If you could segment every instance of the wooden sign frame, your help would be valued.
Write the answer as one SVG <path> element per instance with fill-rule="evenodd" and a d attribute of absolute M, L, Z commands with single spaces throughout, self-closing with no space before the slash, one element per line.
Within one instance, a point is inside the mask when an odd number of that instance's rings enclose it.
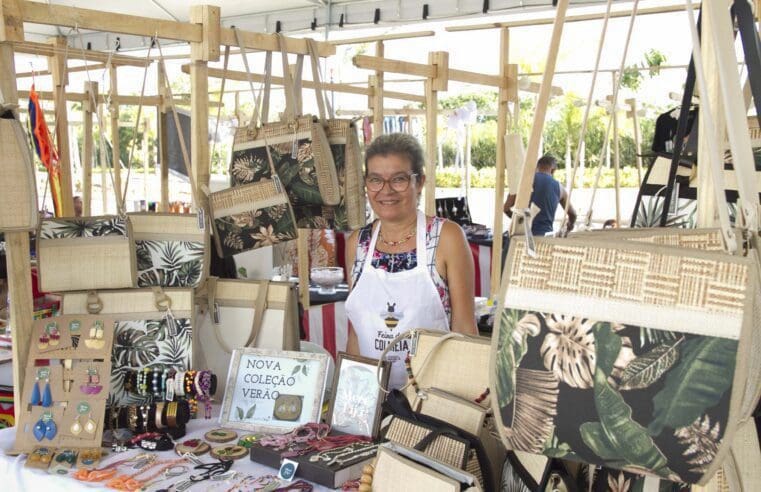
<path fill-rule="evenodd" d="M 327 377 L 328 355 L 322 354 L 254 348 L 243 348 L 233 350 L 219 421 L 222 426 L 264 433 L 286 433 L 303 424 L 320 421 Z M 300 401 L 300 411 L 295 419 L 277 418 L 277 398 L 281 396 L 290 396 Z"/>

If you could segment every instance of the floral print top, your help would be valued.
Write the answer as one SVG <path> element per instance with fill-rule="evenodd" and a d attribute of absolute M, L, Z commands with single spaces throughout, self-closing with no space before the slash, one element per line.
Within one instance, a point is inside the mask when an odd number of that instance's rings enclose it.
<path fill-rule="evenodd" d="M 448 284 L 440 275 L 435 265 L 435 256 L 438 245 L 442 227 L 445 219 L 439 217 L 427 218 L 426 237 L 426 242 L 428 265 L 428 271 L 438 292 L 447 316 L 451 319 L 451 304 Z M 416 249 L 401 253 L 389 253 L 378 251 L 376 248 L 373 252 L 372 266 L 392 273 L 414 269 L 417 265 L 417 254 Z M 352 270 L 352 285 L 356 285 L 361 274 L 372 237 L 373 223 L 359 229 L 357 249 Z"/>

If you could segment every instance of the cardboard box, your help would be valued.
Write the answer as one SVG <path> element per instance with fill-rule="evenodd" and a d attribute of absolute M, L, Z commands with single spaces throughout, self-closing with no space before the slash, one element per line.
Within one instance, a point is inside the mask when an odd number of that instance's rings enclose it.
<path fill-rule="evenodd" d="M 301 479 L 334 489 L 339 488 L 347 481 L 359 479 L 362 474 L 362 468 L 374 459 L 375 454 L 362 457 L 339 466 L 327 466 L 327 464 L 310 461 L 310 457 L 319 453 L 313 452 L 305 455 L 287 458 L 299 464 L 295 475 L 295 479 Z M 253 444 L 250 450 L 250 457 L 252 461 L 274 468 L 279 469 L 283 459 L 279 451 Z"/>

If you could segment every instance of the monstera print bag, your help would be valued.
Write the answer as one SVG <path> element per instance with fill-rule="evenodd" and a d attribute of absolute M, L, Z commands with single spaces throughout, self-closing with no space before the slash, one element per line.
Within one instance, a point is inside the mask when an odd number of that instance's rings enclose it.
<path fill-rule="evenodd" d="M 133 229 L 135 243 L 137 276 L 136 281 L 137 287 L 198 287 L 208 275 L 209 228 L 203 222 L 203 214 L 176 214 L 147 212 L 129 214 Z"/>
<path fill-rule="evenodd" d="M 722 35 L 718 29 L 713 32 L 715 45 L 722 48 L 720 76 L 733 161 L 741 194 L 741 221 L 745 226 L 742 236 L 736 236 L 729 228 L 723 179 L 723 153 L 718 142 L 709 141 L 710 152 L 701 158 L 710 171 L 716 193 L 716 211 L 720 219 L 720 251 L 690 247 L 672 230 L 651 233 L 671 236 L 661 241 L 601 234 L 562 239 L 513 236 L 499 294 L 499 314 L 492 343 L 491 369 L 494 413 L 505 445 L 519 450 L 661 477 L 678 482 L 706 484 L 727 458 L 737 428 L 750 417 L 758 401 L 761 300 L 758 253 L 758 199 L 750 141 L 729 28 Z M 534 169 L 526 168 L 515 205 L 521 213 L 528 208 Z M 706 10 L 718 26 L 729 12 L 711 4 Z M 703 101 L 708 135 L 714 135 L 709 101 Z M 699 82 L 705 86 L 699 64 L 695 64 Z M 710 238 L 698 239 L 708 246 Z"/>
<path fill-rule="evenodd" d="M 235 133 L 230 171 L 232 187 L 252 183 L 278 175 L 294 208 L 299 227 L 306 228 L 329 228 L 332 224 L 320 217 L 333 215 L 331 206 L 338 205 L 341 199 L 339 180 L 334 159 L 324 126 L 315 116 L 300 114 L 297 106 L 294 84 L 289 72 L 287 53 L 282 49 L 284 72 L 283 80 L 286 103 L 286 108 L 279 122 L 268 122 L 271 76 L 271 53 L 267 53 L 262 104 L 258 104 L 258 98 L 254 95 L 257 102 L 253 117 L 249 125 L 238 128 Z M 275 170 L 270 168 L 267 153 L 271 154 Z M 250 75 L 245 55 L 246 75 Z M 280 37 L 281 48 L 285 48 Z M 253 92 L 253 83 L 249 80 Z"/>
<path fill-rule="evenodd" d="M 185 288 L 140 289 L 64 293 L 61 310 L 66 314 L 104 314 L 116 319 L 113 341 L 111 384 L 108 405 L 138 405 L 152 402 L 152 395 L 141 395 L 125 385 L 128 374 L 143 367 L 174 369 L 184 371 L 192 368 L 194 346 L 193 341 L 193 290 Z"/>

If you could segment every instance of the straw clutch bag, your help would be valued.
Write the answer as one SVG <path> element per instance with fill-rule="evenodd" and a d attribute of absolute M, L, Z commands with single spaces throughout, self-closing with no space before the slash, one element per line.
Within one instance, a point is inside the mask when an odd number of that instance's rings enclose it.
<path fill-rule="evenodd" d="M 3 152 L 3 157 L 0 161 L 0 174 L 3 178 L 0 182 L 0 231 L 26 231 L 36 229 L 38 224 L 37 203 L 37 193 L 35 183 L 35 173 L 32 156 L 29 149 L 26 134 L 15 113 L 17 106 L 4 106 L 0 104 L 0 148 Z"/>
<path fill-rule="evenodd" d="M 134 288 L 136 275 L 135 248 L 129 219 L 116 216 L 43 219 L 38 230 L 38 258 L 41 289 L 47 292 L 56 292 L 78 290 Z"/>
<path fill-rule="evenodd" d="M 384 434 L 384 439 L 408 447 L 419 450 L 429 456 L 457 468 L 464 469 L 469 453 L 469 442 L 453 433 L 442 432 L 433 427 L 395 414 L 392 419 Z"/>

